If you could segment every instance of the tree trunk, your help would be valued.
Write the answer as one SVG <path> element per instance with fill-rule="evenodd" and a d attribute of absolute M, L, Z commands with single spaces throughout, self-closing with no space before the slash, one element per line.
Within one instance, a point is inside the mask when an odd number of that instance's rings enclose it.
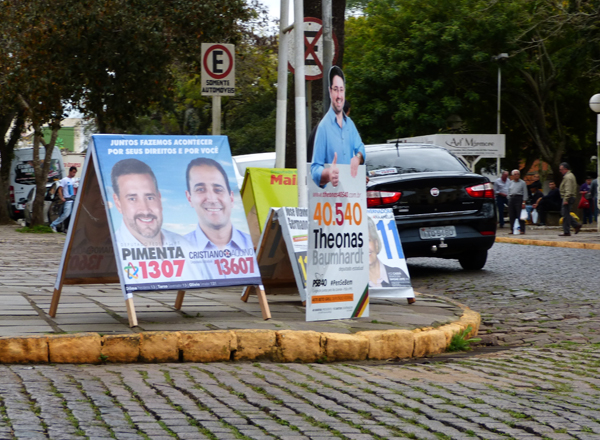
<path fill-rule="evenodd" d="M 9 180 L 14 148 L 20 138 L 24 124 L 23 111 L 16 111 L 0 115 L 0 224 L 12 224 L 13 222 L 10 216 L 9 209 L 10 200 L 9 199 L 9 188 L 10 184 Z M 7 142 L 6 140 L 6 134 L 11 131 Z M 10 124 L 14 122 L 12 129 Z"/>
<path fill-rule="evenodd" d="M 35 129 L 33 148 L 34 168 L 36 191 L 35 199 L 33 203 L 32 220 L 32 226 L 39 225 L 43 225 L 46 219 L 43 218 L 43 211 L 46 188 L 52 155 L 60 127 L 60 124 L 52 124 L 52 132 L 50 142 L 46 143 L 43 138 L 41 127 L 34 123 L 34 131 Z M 40 145 L 41 143 L 45 150 L 45 157 L 42 162 L 39 157 Z"/>

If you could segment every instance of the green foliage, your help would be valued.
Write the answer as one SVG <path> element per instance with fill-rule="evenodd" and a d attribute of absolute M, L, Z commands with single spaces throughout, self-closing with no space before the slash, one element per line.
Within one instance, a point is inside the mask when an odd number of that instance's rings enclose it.
<path fill-rule="evenodd" d="M 34 102 L 41 122 L 52 119 L 59 122 L 66 110 L 65 105 L 77 108 L 88 116 L 94 117 L 101 132 L 126 131 L 132 129 L 138 116 L 146 114 L 152 105 L 168 105 L 174 90 L 173 66 L 177 65 L 191 73 L 199 73 L 201 43 L 218 41 L 237 43 L 258 18 L 260 7 L 255 2 L 247 3 L 243 0 L 207 0 L 200 2 L 189 0 L 116 0 L 108 2 L 101 0 L 33 0 L 26 2 L 7 0 L 0 3 L 0 53 L 7 67 L 0 72 L 0 82 L 15 96 L 21 94 L 30 104 Z"/>
<path fill-rule="evenodd" d="M 276 44 L 274 37 L 260 37 L 267 30 L 262 27 L 254 33 L 248 34 L 236 47 L 236 96 L 221 97 L 222 117 L 222 134 L 229 136 L 230 146 L 234 155 L 274 150 L 275 138 L 277 67 Z M 212 126 L 212 96 L 201 96 L 200 75 L 178 68 L 172 68 L 175 81 L 173 99 L 168 106 L 154 106 L 149 116 L 140 118 L 137 121 L 142 133 L 149 134 L 163 133 L 196 135 L 210 133 Z"/>
<path fill-rule="evenodd" d="M 480 124 L 482 113 L 489 113 L 489 129 L 494 127 L 495 103 L 489 95 L 493 94 L 497 66 L 489 61 L 492 55 L 508 49 L 500 46 L 516 31 L 510 24 L 515 22 L 520 11 L 481 1 L 469 1 L 449 2 L 445 0 L 374 0 L 366 7 L 366 16 L 350 18 L 347 23 L 345 56 L 349 95 L 353 105 L 353 117 L 369 141 L 380 142 L 386 139 L 448 131 L 447 118 L 456 113 L 471 126 Z M 480 90 L 485 87 L 489 88 L 489 94 Z"/>
<path fill-rule="evenodd" d="M 472 0 L 371 0 L 364 9 L 365 16 L 348 18 L 345 51 L 348 97 L 353 103 L 353 117 L 365 142 L 384 142 L 388 139 L 438 133 L 496 133 L 498 68 L 502 68 L 502 130 L 507 140 L 507 161 L 516 167 L 522 158 L 527 160 L 526 168 L 539 157 L 557 169 L 559 161 L 571 157 L 577 162 L 594 153 L 593 145 L 594 121 L 586 102 L 600 85 L 597 73 L 598 45 L 589 45 L 589 40 L 600 40 L 600 34 L 588 15 L 598 18 L 597 10 L 582 12 L 588 3 L 569 2 L 569 9 L 564 4 L 548 2 Z M 500 53 L 508 53 L 510 57 L 500 66 L 492 57 Z M 451 123 L 458 118 L 463 122 Z"/>
<path fill-rule="evenodd" d="M 472 330 L 473 330 L 470 324 L 467 328 L 453 335 L 450 343 L 446 350 L 447 352 L 468 351 L 471 349 L 470 343 L 479 342 L 482 340 L 479 338 L 471 338 L 467 339 L 467 337 Z"/>
<path fill-rule="evenodd" d="M 45 225 L 34 225 L 36 226 L 17 228 L 16 231 L 22 233 L 34 233 L 39 234 L 50 233 L 54 233 L 50 227 Z"/>
<path fill-rule="evenodd" d="M 53 148 L 61 122 L 73 108 L 95 121 L 98 131 L 104 133 L 140 133 L 140 116 L 150 115 L 153 109 L 176 110 L 177 72 L 192 79 L 201 71 L 200 63 L 201 43 L 206 42 L 242 43 L 265 21 L 266 13 L 257 0 L 131 0 L 28 0 L 5 0 L 0 2 L 0 133 L 4 140 L 12 119 L 16 121 L 15 127 L 20 128 L 21 122 L 15 114 L 22 110 L 26 124 L 34 130 L 34 152 L 42 146 L 49 152 Z M 46 162 L 39 161 L 33 153 L 37 192 L 33 213 L 33 224 L 42 223 L 43 190 L 52 154 L 46 154 Z M 5 169 L 10 163 L 6 156 L 12 152 L 12 147 L 0 143 L 0 205 L 0 221 L 6 221 L 7 173 Z M 53 134 L 47 143 L 42 136 L 42 127 L 48 124 Z M 165 116 L 164 121 L 172 125 L 175 121 Z"/>

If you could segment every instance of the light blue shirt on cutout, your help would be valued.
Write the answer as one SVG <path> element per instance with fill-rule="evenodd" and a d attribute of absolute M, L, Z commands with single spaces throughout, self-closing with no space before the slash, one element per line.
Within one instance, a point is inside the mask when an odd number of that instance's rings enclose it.
<path fill-rule="evenodd" d="M 324 164 L 329 164 L 333 162 L 335 152 L 337 154 L 337 164 L 349 165 L 352 159 L 359 151 L 366 161 L 366 156 L 364 144 L 352 120 L 344 114 L 343 119 L 342 127 L 338 126 L 335 111 L 331 107 L 319 124 L 315 138 L 313 155 L 311 167 L 311 175 L 313 180 L 317 186 L 323 187 L 320 183 Z"/>

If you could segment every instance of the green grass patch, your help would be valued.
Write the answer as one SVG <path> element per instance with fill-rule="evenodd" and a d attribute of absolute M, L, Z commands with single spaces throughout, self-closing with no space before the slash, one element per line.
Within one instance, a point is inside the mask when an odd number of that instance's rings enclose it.
<path fill-rule="evenodd" d="M 471 343 L 482 341 L 480 338 L 471 338 L 467 339 L 467 335 L 472 331 L 472 327 L 470 325 L 465 329 L 453 335 L 453 336 L 449 345 L 446 350 L 448 352 L 467 351 L 471 350 Z"/>
<path fill-rule="evenodd" d="M 40 234 L 47 233 L 53 233 L 52 229 L 48 226 L 44 225 L 35 225 L 37 226 L 27 227 L 17 228 L 16 231 L 22 233 L 36 233 Z"/>

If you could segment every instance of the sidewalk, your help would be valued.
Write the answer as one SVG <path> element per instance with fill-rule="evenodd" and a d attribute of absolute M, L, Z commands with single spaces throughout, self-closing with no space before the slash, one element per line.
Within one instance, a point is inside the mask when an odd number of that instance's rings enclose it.
<path fill-rule="evenodd" d="M 559 247 L 563 247 L 600 250 L 600 234 L 597 229 L 597 223 L 590 225 L 584 225 L 578 234 L 574 234 L 573 230 L 570 237 L 559 237 L 563 232 L 562 226 L 535 226 L 527 225 L 525 235 L 511 235 L 507 227 L 497 230 L 496 242 Z"/>
<path fill-rule="evenodd" d="M 50 362 L 75 362 L 78 358 L 68 351 L 87 351 L 90 344 L 96 347 L 83 361 L 97 362 L 108 340 L 137 345 L 137 358 L 133 355 L 132 360 L 181 360 L 185 332 L 195 332 L 193 338 L 201 337 L 218 341 L 225 334 L 225 341 L 216 349 L 227 351 L 224 360 L 263 358 L 286 361 L 293 360 L 293 356 L 332 360 L 358 360 L 357 356 L 365 358 L 410 357 L 443 352 L 453 333 L 471 324 L 475 334 L 479 324 L 479 315 L 458 304 L 435 296 L 418 295 L 416 303 L 408 305 L 406 299 L 392 300 L 371 300 L 369 318 L 316 322 L 306 322 L 304 308 L 297 293 L 267 296 L 272 316 L 268 321 L 263 320 L 257 298 L 252 296 L 246 304 L 240 300 L 242 288 L 225 288 L 187 291 L 181 311 L 174 309 L 176 292 L 135 292 L 134 299 L 139 327 L 129 328 L 125 303 L 119 284 L 64 286 L 56 317 L 52 319 L 48 314 L 57 272 L 66 236 L 62 234 L 25 234 L 16 232 L 17 226 L 0 226 L 0 363 L 34 361 L 31 345 L 41 338 L 37 349 L 47 348 Z M 153 344 L 158 351 L 169 349 L 158 342 L 159 336 L 180 350 L 162 359 L 157 353 L 143 354 L 144 343 Z M 296 355 L 287 348 L 290 359 L 285 359 L 283 335 L 309 350 L 312 344 L 312 354 Z M 54 335 L 72 335 L 69 344 L 61 349 L 55 342 Z M 250 348 L 251 342 L 262 341 L 267 346 Z M 7 350 L 18 355 L 6 357 Z M 119 357 L 112 351 L 110 361 Z M 206 332 L 214 332 L 210 338 Z M 169 332 L 156 334 L 146 332 Z M 64 341 L 64 336 L 56 340 Z"/>

